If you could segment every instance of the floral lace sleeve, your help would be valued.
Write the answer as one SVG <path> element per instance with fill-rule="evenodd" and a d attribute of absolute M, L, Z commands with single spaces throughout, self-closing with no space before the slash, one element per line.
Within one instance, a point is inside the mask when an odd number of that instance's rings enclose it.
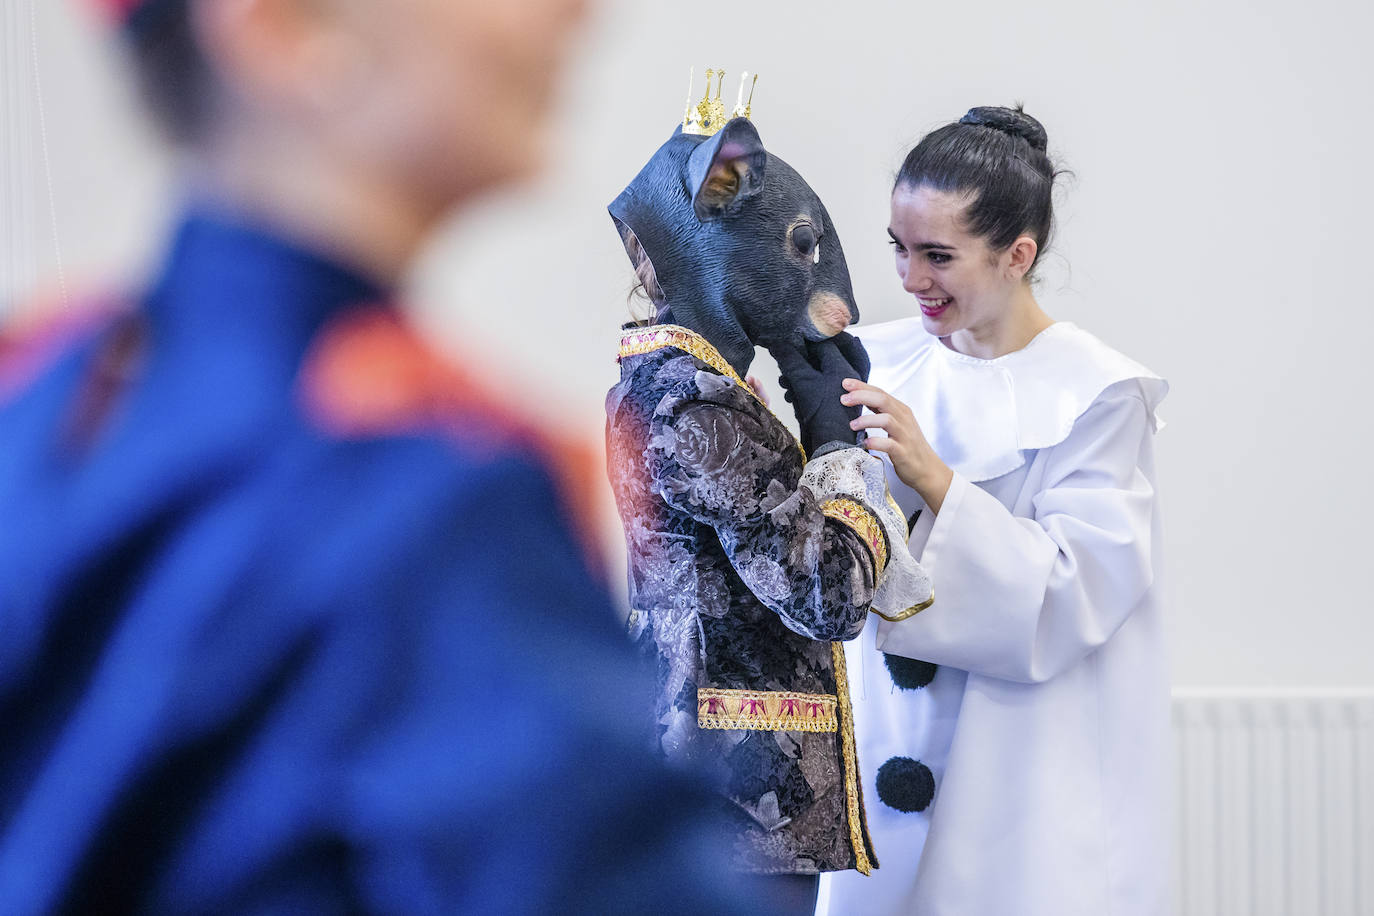
<path fill-rule="evenodd" d="M 802 461 L 794 438 L 755 398 L 729 378 L 704 370 L 692 370 L 671 387 L 654 412 L 646 454 L 654 488 L 669 505 L 714 528 L 734 570 L 752 593 L 793 631 L 821 641 L 851 639 L 861 631 L 874 594 L 879 571 L 873 549 L 852 526 L 827 515 L 811 489 L 800 484 Z"/>

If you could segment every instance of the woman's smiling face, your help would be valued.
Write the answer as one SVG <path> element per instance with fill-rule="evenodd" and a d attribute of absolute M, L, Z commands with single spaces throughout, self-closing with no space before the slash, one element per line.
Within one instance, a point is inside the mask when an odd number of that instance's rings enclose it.
<path fill-rule="evenodd" d="M 983 239 L 967 233 L 962 216 L 971 199 L 967 194 L 952 193 L 921 186 L 898 185 L 892 194 L 889 233 L 894 248 L 896 268 L 905 289 L 917 298 L 927 333 L 944 338 L 957 331 L 975 329 L 999 322 L 1009 309 L 1020 278 L 1009 276 L 1009 252 L 994 252 Z"/>

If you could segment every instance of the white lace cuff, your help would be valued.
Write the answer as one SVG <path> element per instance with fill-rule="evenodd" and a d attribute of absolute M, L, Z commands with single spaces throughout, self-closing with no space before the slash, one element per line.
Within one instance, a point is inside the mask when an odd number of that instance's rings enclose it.
<path fill-rule="evenodd" d="M 806 465 L 800 482 L 809 489 L 821 504 L 826 515 L 850 527 L 867 543 L 874 555 L 878 583 L 871 609 L 887 620 L 901 620 L 931 605 L 933 594 L 930 577 L 907 549 L 907 529 L 903 516 L 888 492 L 882 461 L 861 448 L 841 448 L 812 459 Z"/>

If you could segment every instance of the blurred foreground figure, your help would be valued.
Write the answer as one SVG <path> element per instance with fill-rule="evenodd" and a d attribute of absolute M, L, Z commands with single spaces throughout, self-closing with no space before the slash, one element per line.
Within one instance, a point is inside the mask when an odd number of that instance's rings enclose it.
<path fill-rule="evenodd" d="M 566 0 L 491 3 L 433 0 L 151 0 L 114 9 L 163 124 L 186 146 L 195 169 L 185 213 L 157 278 L 146 293 L 0 339 L 0 906 L 7 914 L 58 912 L 720 913 L 741 911 L 706 877 L 717 845 L 694 785 L 665 775 L 641 756 L 647 688 L 630 674 L 605 591 L 587 571 L 555 465 L 568 451 L 529 430 L 426 348 L 388 303 L 389 289 L 436 220 L 476 192 L 524 176 L 537 164 L 538 129 L 566 34 L 581 10 Z"/>

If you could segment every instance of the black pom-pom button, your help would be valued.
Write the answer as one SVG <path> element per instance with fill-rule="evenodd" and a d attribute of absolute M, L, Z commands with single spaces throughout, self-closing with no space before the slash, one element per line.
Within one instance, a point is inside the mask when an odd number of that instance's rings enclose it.
<path fill-rule="evenodd" d="M 882 765 L 877 773 L 876 784 L 878 796 L 883 803 L 896 810 L 908 813 L 924 811 L 932 801 L 935 789 L 935 782 L 931 770 L 920 762 L 908 757 L 893 757 Z"/>
<path fill-rule="evenodd" d="M 896 686 L 905 690 L 913 690 L 923 688 L 931 683 L 938 668 L 936 664 L 901 656 L 884 653 L 885 664 Z"/>

